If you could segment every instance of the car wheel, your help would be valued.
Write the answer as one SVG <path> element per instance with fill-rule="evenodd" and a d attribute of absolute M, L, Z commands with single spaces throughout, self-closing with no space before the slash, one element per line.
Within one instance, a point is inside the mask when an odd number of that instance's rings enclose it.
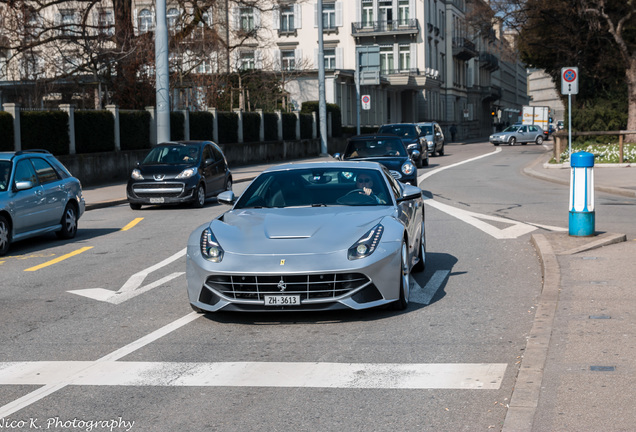
<path fill-rule="evenodd" d="M 61 230 L 56 232 L 56 235 L 60 238 L 65 239 L 69 239 L 74 238 L 77 232 L 77 213 L 74 204 L 67 204 L 62 217 L 61 223 L 62 227 Z"/>
<path fill-rule="evenodd" d="M 195 194 L 193 204 L 193 206 L 197 208 L 201 208 L 204 206 L 206 197 L 205 196 L 205 189 L 203 185 L 204 184 L 200 184 L 196 187 L 195 192 Z"/>
<path fill-rule="evenodd" d="M 142 206 L 141 204 L 135 203 L 130 203 L 130 208 L 133 210 L 140 210 Z"/>
<path fill-rule="evenodd" d="M 228 178 L 226 184 L 225 191 L 232 191 L 232 179 L 230 178 Z"/>
<path fill-rule="evenodd" d="M 395 302 L 392 305 L 393 310 L 405 310 L 408 306 L 410 290 L 409 260 L 406 243 L 403 239 L 401 247 L 400 268 L 400 274 L 399 299 Z"/>
<path fill-rule="evenodd" d="M 421 272 L 425 270 L 426 264 L 426 239 L 424 222 L 422 222 L 421 231 L 420 247 L 419 248 L 418 261 L 413 267 L 413 272 Z"/>
<path fill-rule="evenodd" d="M 499 143 L 493 143 L 494 146 L 499 146 Z"/>
<path fill-rule="evenodd" d="M 515 137 L 511 137 L 508 142 L 509 147 L 510 146 L 514 146 L 516 142 L 516 138 Z"/>
<path fill-rule="evenodd" d="M 444 149 L 445 143 L 442 143 L 441 149 L 438 151 L 438 155 L 441 156 L 445 155 L 444 154 Z"/>
<path fill-rule="evenodd" d="M 427 157 L 424 159 L 423 160 L 421 166 L 429 166 L 429 158 L 427 154 Z"/>
<path fill-rule="evenodd" d="M 538 136 L 536 139 L 536 144 L 538 145 L 542 145 L 544 140 L 542 136 Z"/>
<path fill-rule="evenodd" d="M 4 216 L 0 216 L 0 257 L 6 254 L 9 248 L 11 240 L 10 228 L 9 223 Z"/>

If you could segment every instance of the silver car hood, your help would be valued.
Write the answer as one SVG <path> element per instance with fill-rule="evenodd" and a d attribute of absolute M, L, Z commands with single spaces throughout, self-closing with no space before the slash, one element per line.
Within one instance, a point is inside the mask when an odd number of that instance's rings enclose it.
<path fill-rule="evenodd" d="M 393 212 L 393 207 L 385 206 L 381 207 L 337 207 L 231 210 L 218 219 L 213 220 L 210 224 L 213 233 L 226 253 L 271 255 L 276 254 L 323 254 L 347 249 L 384 218 Z"/>

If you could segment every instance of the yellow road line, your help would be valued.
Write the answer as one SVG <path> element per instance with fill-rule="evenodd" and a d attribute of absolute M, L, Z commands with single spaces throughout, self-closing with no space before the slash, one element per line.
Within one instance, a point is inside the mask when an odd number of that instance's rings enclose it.
<path fill-rule="evenodd" d="M 144 218 L 136 218 L 120 230 L 122 231 L 126 231 L 130 229 L 140 222 Z"/>
<path fill-rule="evenodd" d="M 36 271 L 42 268 L 55 264 L 73 256 L 77 255 L 93 248 L 92 246 L 90 247 L 84 247 L 70 253 L 41 264 L 24 270 L 25 271 Z"/>

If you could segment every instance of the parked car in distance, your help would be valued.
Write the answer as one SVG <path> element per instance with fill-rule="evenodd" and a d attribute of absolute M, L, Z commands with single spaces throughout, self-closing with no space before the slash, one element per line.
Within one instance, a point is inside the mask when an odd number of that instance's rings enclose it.
<path fill-rule="evenodd" d="M 429 162 L 425 136 L 423 132 L 416 124 L 410 123 L 383 124 L 378 130 L 377 134 L 393 134 L 400 137 L 416 165 L 417 167 L 428 166 Z M 419 152 L 419 156 L 414 155 L 415 151 Z"/>
<path fill-rule="evenodd" d="M 489 140 L 493 145 L 497 146 L 500 144 L 507 144 L 511 146 L 515 145 L 518 142 L 524 145 L 530 142 L 533 142 L 539 145 L 543 144 L 544 138 L 544 133 L 541 127 L 536 125 L 514 125 L 505 129 L 501 132 L 497 132 L 489 136 Z"/>
<path fill-rule="evenodd" d="M 53 232 L 60 238 L 67 239 L 75 237 L 78 226 L 78 221 L 85 211 L 85 204 L 80 181 L 71 175 L 61 162 L 46 150 L 26 150 L 15 152 L 0 152 L 0 256 L 5 255 L 13 242 Z"/>
<path fill-rule="evenodd" d="M 563 130 L 564 128 L 564 122 L 562 120 L 558 120 L 560 121 L 557 121 L 557 130 Z"/>
<path fill-rule="evenodd" d="M 225 157 L 220 148 L 211 141 L 178 141 L 162 143 L 154 146 L 143 160 L 133 169 L 127 185 L 127 197 L 130 207 L 134 210 L 139 210 L 142 205 L 154 205 L 188 203 L 198 208 L 203 207 L 207 198 L 215 196 L 224 191 L 231 190 L 232 186 L 232 175 Z"/>
<path fill-rule="evenodd" d="M 425 140 L 428 152 L 433 158 L 437 154 L 443 157 L 444 153 L 445 139 L 441 126 L 436 122 L 424 122 L 416 124 L 421 129 L 425 136 Z"/>
<path fill-rule="evenodd" d="M 393 177 L 399 181 L 417 186 L 417 168 L 411 158 L 401 139 L 393 134 L 381 134 L 367 134 L 359 135 L 349 138 L 344 153 L 337 153 L 333 156 L 337 159 L 345 161 L 369 161 L 378 162 L 387 167 Z M 419 151 L 415 150 L 412 157 L 419 158 Z"/>
<path fill-rule="evenodd" d="M 220 193 L 218 202 L 234 206 L 218 217 L 194 230 L 187 240 L 186 269 L 187 290 L 191 307 L 198 312 L 234 311 L 254 312 L 358 310 L 386 306 L 401 310 L 408 307 L 410 287 L 410 272 L 425 270 L 426 253 L 425 213 L 421 189 L 396 181 L 385 167 L 377 163 L 340 161 L 286 164 L 269 168 L 252 181 L 238 200 L 231 191 Z"/>

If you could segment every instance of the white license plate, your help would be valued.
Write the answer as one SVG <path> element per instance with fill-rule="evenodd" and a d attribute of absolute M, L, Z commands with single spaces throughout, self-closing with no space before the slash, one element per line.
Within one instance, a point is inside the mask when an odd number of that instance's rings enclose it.
<path fill-rule="evenodd" d="M 287 306 L 300 305 L 300 295 L 278 295 L 276 296 L 264 296 L 265 304 L 267 306 Z"/>
<path fill-rule="evenodd" d="M 155 204 L 160 204 L 164 203 L 164 198 L 162 197 L 158 197 L 160 198 L 150 198 L 150 203 Z"/>

